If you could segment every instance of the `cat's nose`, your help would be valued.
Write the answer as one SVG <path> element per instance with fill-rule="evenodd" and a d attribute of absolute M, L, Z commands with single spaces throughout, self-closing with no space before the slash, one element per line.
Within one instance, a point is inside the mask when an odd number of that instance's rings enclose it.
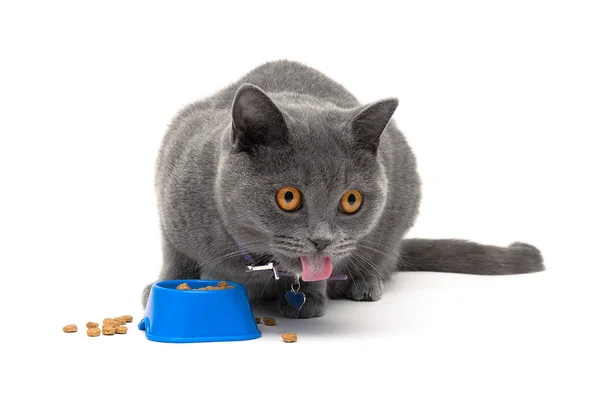
<path fill-rule="evenodd" d="M 309 238 L 309 239 L 314 245 L 318 251 L 320 251 L 324 249 L 325 247 L 331 243 L 331 240 L 327 239 L 319 239 L 321 238 L 313 239 Z"/>

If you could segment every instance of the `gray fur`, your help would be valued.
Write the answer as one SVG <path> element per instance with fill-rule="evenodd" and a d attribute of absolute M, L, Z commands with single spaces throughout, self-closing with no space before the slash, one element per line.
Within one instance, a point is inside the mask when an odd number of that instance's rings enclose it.
<path fill-rule="evenodd" d="M 413 153 L 391 117 L 397 105 L 395 98 L 364 106 L 340 85 L 316 70 L 296 62 L 276 61 L 262 65 L 214 95 L 184 108 L 173 121 L 164 139 L 157 163 L 156 184 L 163 242 L 163 267 L 158 279 L 225 279 L 245 284 L 252 301 L 276 298 L 283 315 L 306 318 L 324 315 L 327 298 L 343 297 L 358 300 L 378 300 L 382 295 L 384 281 L 397 270 L 423 270 L 481 274 L 507 274 L 538 271 L 544 269 L 540 253 L 535 247 L 524 244 L 496 247 L 455 240 L 401 239 L 416 220 L 421 196 L 420 182 Z M 274 259 L 282 269 L 301 272 L 300 256 L 317 252 L 309 238 L 327 239 L 333 242 L 319 253 L 332 256 L 334 272 L 351 275 L 347 281 L 302 282 L 302 290 L 308 298 L 300 313 L 284 302 L 283 294 L 291 285 L 288 277 L 276 282 L 269 272 L 246 273 L 247 263 L 236 243 L 255 258 Z M 294 213 L 282 211 L 276 204 L 275 193 L 283 186 L 295 186 L 303 193 L 304 205 Z M 353 216 L 340 213 L 337 207 L 341 194 L 350 189 L 360 190 L 364 197 L 363 207 Z M 149 285 L 142 294 L 144 307 L 149 293 Z"/>

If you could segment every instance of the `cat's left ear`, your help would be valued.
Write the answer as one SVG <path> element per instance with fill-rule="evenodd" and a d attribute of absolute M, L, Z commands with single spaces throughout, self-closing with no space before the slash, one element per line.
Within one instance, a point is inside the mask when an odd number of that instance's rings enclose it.
<path fill-rule="evenodd" d="M 376 155 L 379 144 L 380 137 L 386 127 L 391 119 L 398 105 L 398 100 L 394 97 L 369 104 L 358 109 L 352 121 L 351 125 L 352 133 L 358 146 Z"/>

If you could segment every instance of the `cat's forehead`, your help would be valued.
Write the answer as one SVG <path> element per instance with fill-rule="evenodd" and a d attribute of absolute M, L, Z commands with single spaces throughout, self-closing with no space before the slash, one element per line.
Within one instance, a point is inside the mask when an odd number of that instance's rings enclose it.
<path fill-rule="evenodd" d="M 339 129 L 348 124 L 351 117 L 352 110 L 339 107 L 333 103 L 321 100 L 317 101 L 312 96 L 300 95 L 291 96 L 287 95 L 281 97 L 275 96 L 275 103 L 285 115 L 287 124 L 291 128 L 303 128 L 307 130 L 316 131 L 323 128 L 334 129 Z"/>
<path fill-rule="evenodd" d="M 264 165 L 273 167 L 269 175 L 279 180 L 286 177 L 296 181 L 300 181 L 309 186 L 344 186 L 361 178 L 362 172 L 370 168 L 370 164 L 375 163 L 375 157 L 361 156 L 361 152 L 357 152 L 353 137 L 350 132 L 351 120 L 353 116 L 352 110 L 341 108 L 332 103 L 311 101 L 312 97 L 299 95 L 280 97 L 274 96 L 274 100 L 285 116 L 288 133 L 288 145 L 281 149 L 269 149 L 263 154 L 266 158 Z"/>
<path fill-rule="evenodd" d="M 312 109 L 310 110 L 299 110 L 295 113 L 288 113 L 286 120 L 289 136 L 290 143 L 296 148 L 301 148 L 309 151 L 318 153 L 323 151 L 332 152 L 340 152 L 344 153 L 352 151 L 353 138 L 350 134 L 350 125 L 347 113 L 337 109 Z"/>
<path fill-rule="evenodd" d="M 266 152 L 262 153 L 265 157 L 264 162 L 260 162 L 263 176 L 267 176 L 275 183 L 289 182 L 300 185 L 305 188 L 312 188 L 325 191 L 338 190 L 355 185 L 365 180 L 368 175 L 367 171 L 372 170 L 376 158 L 358 154 L 353 147 L 349 139 L 343 138 L 344 134 L 320 125 L 316 128 L 310 130 L 310 124 L 306 124 L 302 128 L 290 129 L 291 138 L 287 148 L 279 149 L 270 149 Z M 268 166 L 270 167 L 269 171 L 263 170 Z"/>

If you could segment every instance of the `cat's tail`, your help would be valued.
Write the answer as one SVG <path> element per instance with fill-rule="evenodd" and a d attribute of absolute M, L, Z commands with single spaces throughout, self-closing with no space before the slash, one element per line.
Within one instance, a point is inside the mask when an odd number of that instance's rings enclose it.
<path fill-rule="evenodd" d="M 527 273 L 543 271 L 545 269 L 541 252 L 535 247 L 526 243 L 516 242 L 506 247 L 484 245 L 463 240 L 449 239 L 434 240 L 430 239 L 404 239 L 402 243 L 401 258 L 399 265 L 399 271 L 425 271 L 488 275 L 503 275 Z"/>

